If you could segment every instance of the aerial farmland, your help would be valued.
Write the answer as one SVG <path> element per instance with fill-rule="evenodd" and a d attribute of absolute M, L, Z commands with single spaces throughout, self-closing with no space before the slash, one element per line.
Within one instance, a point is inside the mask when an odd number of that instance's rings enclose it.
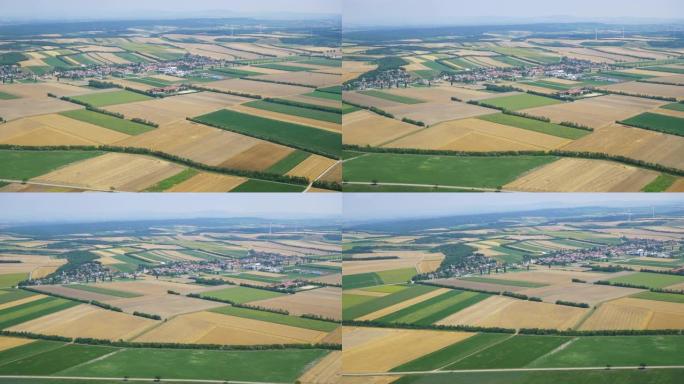
<path fill-rule="evenodd" d="M 283 383 L 334 384 L 340 381 L 342 331 L 341 294 L 342 271 L 339 224 L 333 219 L 268 219 L 237 217 L 212 218 L 146 219 L 25 223 L 3 221 L 0 237 L 0 382 L 63 379 L 84 382 L 126 379 L 199 382 L 226 381 Z"/>
<path fill-rule="evenodd" d="M 96 27 L 86 23 L 0 25 L 0 157 L 0 192 L 86 191 L 157 192 L 307 192 L 340 190 L 340 175 L 334 170 L 341 157 L 341 128 L 342 111 L 340 83 L 342 62 L 339 41 L 339 18 L 306 19 L 302 21 L 242 18 L 234 19 L 142 21 L 123 20 Z"/>
<path fill-rule="evenodd" d="M 558 378 L 564 383 L 645 382 L 676 383 L 682 372 L 682 333 L 684 322 L 684 205 L 675 195 L 669 204 L 653 200 L 630 205 L 629 209 L 594 201 L 596 194 L 576 198 L 567 193 L 552 209 L 553 194 L 530 196 L 524 210 L 496 209 L 484 207 L 523 198 L 502 194 L 495 198 L 478 198 L 476 194 L 436 194 L 402 198 L 383 196 L 394 204 L 412 208 L 413 217 L 402 219 L 373 205 L 380 204 L 378 194 L 352 198 L 344 205 L 355 206 L 351 211 L 368 215 L 379 212 L 375 220 L 345 216 L 343 235 L 343 377 L 353 383 L 536 383 Z M 420 208 L 430 208 L 433 202 L 445 207 L 440 215 L 426 215 Z M 467 213 L 473 206 L 490 213 Z M 550 208 L 535 209 L 540 202 Z"/>
<path fill-rule="evenodd" d="M 343 115 L 343 189 L 350 192 L 467 191 L 594 192 L 680 191 L 684 169 L 684 49 L 679 38 L 664 27 L 649 25 L 576 24 L 562 19 L 560 24 L 481 25 L 400 27 L 366 25 L 343 31 L 344 70 L 343 103 L 359 110 Z M 399 20 L 384 20 L 385 25 L 402 25 Z M 409 5 L 400 2 L 399 10 Z M 441 10 L 448 14 L 449 6 Z"/>

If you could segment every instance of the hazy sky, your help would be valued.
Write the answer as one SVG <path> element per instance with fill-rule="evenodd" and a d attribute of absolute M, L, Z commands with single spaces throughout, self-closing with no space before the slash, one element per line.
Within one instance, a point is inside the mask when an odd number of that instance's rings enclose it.
<path fill-rule="evenodd" d="M 623 0 L 493 0 L 484 1 L 440 0 L 343 0 L 343 24 L 384 25 L 479 24 L 507 22 L 515 20 L 561 22 L 565 20 L 553 16 L 561 15 L 585 19 L 608 18 L 673 18 L 684 19 L 684 0 L 649 0 L 645 1 Z"/>
<path fill-rule="evenodd" d="M 291 193 L 267 194 L 258 194 L 166 193 L 162 194 L 140 193 L 65 194 L 38 193 L 36 194 L 1 194 L 0 199 L 0 222 L 27 221 L 51 221 L 67 219 L 71 221 L 101 219 L 178 218 L 213 217 L 243 217 L 284 218 L 328 217 L 340 215 L 342 202 L 338 194 L 295 194 Z"/>
<path fill-rule="evenodd" d="M 264 13 L 273 14 L 303 13 L 310 14 L 341 14 L 341 0 L 115 0 L 111 1 L 97 0 L 0 0 L 0 19 L 56 19 L 121 18 L 151 19 L 173 17 L 223 17 L 231 13 L 253 16 Z"/>
<path fill-rule="evenodd" d="M 414 217 L 434 217 L 463 214 L 500 212 L 552 208 L 562 208 L 590 206 L 617 207 L 652 205 L 661 205 L 667 203 L 678 203 L 684 208 L 684 194 L 668 193 L 654 195 L 639 193 L 486 193 L 397 193 L 393 194 L 371 193 L 344 193 L 343 215 L 345 220 L 388 219 Z"/>

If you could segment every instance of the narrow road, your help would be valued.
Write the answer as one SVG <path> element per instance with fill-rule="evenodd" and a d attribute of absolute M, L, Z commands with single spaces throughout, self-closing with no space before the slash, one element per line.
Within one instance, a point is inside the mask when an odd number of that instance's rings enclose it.
<path fill-rule="evenodd" d="M 391 186 L 402 186 L 419 187 L 434 188 L 436 184 L 422 184 L 400 183 L 392 183 L 380 182 L 376 183 L 368 182 L 352 182 L 348 181 L 343 184 L 366 185 L 374 185 L 380 186 L 384 185 Z M 458 186 L 436 185 L 440 189 L 468 190 L 495 192 L 506 192 L 505 190 L 501 190 L 490 188 L 469 187 L 463 186 Z"/>
<path fill-rule="evenodd" d="M 307 187 L 303 192 L 304 193 L 308 192 L 312 186 L 314 182 L 318 180 L 322 177 L 326 175 L 329 171 L 342 162 L 343 161 L 339 160 L 333 164 L 329 167 L 317 177 L 312 181 L 311 181 Z"/>
<path fill-rule="evenodd" d="M 102 192 L 118 192 L 107 189 L 102 189 L 86 187 L 81 186 L 71 185 L 52 183 L 32 181 L 27 181 L 8 179 L 0 179 L 0 182 L 5 182 L 22 184 L 33 185 L 46 186 L 53 187 L 68 188 L 84 190 Z"/>
<path fill-rule="evenodd" d="M 24 376 L 20 375 L 0 375 L 0 379 L 35 379 L 48 380 L 52 379 L 57 380 L 78 380 L 99 381 L 124 381 L 123 377 L 90 377 L 68 376 L 44 376 L 28 375 Z M 239 384 L 284 384 L 284 382 L 268 382 L 246 381 L 217 380 L 199 379 L 178 379 L 164 378 L 162 377 L 159 382 L 164 383 L 194 383 Z M 128 377 L 126 380 L 130 382 L 158 382 L 153 378 L 140 378 Z"/>
<path fill-rule="evenodd" d="M 395 372 L 356 373 L 342 373 L 342 376 L 348 376 L 352 377 L 363 376 L 392 376 L 415 375 L 441 374 L 450 373 L 480 373 L 503 372 L 523 372 L 546 371 L 589 371 L 612 370 L 639 370 L 640 366 L 612 366 L 608 369 L 604 366 L 597 367 L 576 367 L 554 368 L 521 368 L 499 369 L 483 369 L 461 370 L 427 371 Z M 675 366 L 646 366 L 644 370 L 663 369 L 684 369 L 684 365 L 679 365 Z"/>

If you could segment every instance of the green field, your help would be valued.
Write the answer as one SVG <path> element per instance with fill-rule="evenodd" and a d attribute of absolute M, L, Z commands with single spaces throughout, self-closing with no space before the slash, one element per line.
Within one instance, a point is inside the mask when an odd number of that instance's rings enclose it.
<path fill-rule="evenodd" d="M 381 271 L 377 272 L 376 273 L 384 284 L 389 284 L 404 283 L 408 281 L 417 274 L 416 268 L 400 268 L 402 269 L 397 269 Z"/>
<path fill-rule="evenodd" d="M 604 370 L 590 371 L 566 371 L 560 370 L 554 371 L 518 372 L 473 372 L 415 375 L 405 376 L 398 380 L 392 384 L 547 384 L 551 383 L 560 384 L 605 384 L 609 383 L 632 384 L 678 384 L 684 374 L 684 369 L 636 370 Z"/>
<path fill-rule="evenodd" d="M 373 272 L 366 273 L 347 275 L 343 275 L 342 282 L 344 289 L 353 289 L 367 287 L 377 285 L 382 285 L 383 282 L 379 275 Z"/>
<path fill-rule="evenodd" d="M 643 363 L 649 365 L 681 365 L 684 354 L 684 336 L 640 336 L 580 337 L 561 350 L 543 357 L 534 362 L 530 367 L 572 367 L 613 365 L 618 366 L 637 366 Z"/>
<path fill-rule="evenodd" d="M 187 168 L 182 171 L 168 178 L 163 180 L 148 188 L 143 191 L 148 192 L 162 192 L 171 188 L 176 185 L 188 180 L 193 177 L 199 173 L 197 170 L 191 168 Z"/>
<path fill-rule="evenodd" d="M 334 67 L 342 67 L 342 61 L 338 59 L 332 59 L 320 57 L 313 57 L 305 60 L 298 61 L 295 63 L 301 63 L 305 64 L 325 66 Z"/>
<path fill-rule="evenodd" d="M 515 67 L 525 67 L 534 65 L 534 64 L 508 56 L 494 56 L 490 58 L 492 59 Z"/>
<path fill-rule="evenodd" d="M 30 274 L 23 272 L 19 273 L 1 274 L 0 277 L 0 288 L 6 288 L 16 286 L 20 281 L 27 280 Z"/>
<path fill-rule="evenodd" d="M 671 175 L 665 174 L 660 174 L 656 179 L 652 181 L 641 189 L 642 192 L 662 192 L 666 190 L 676 181 L 676 177 Z"/>
<path fill-rule="evenodd" d="M 525 109 L 561 103 L 561 101 L 554 99 L 536 95 L 528 94 L 518 94 L 516 95 L 505 96 L 481 100 L 482 103 L 484 103 L 509 110 L 515 111 Z"/>
<path fill-rule="evenodd" d="M 102 63 L 91 58 L 85 54 L 74 54 L 76 55 L 71 55 L 68 57 L 76 61 L 80 64 L 87 65 L 85 66 L 97 65 L 101 65 Z"/>
<path fill-rule="evenodd" d="M 464 58 L 449 58 L 451 59 L 446 59 L 445 62 L 453 64 L 458 67 L 462 68 L 463 69 L 471 69 L 480 68 L 481 66 L 475 63 L 469 61 Z"/>
<path fill-rule="evenodd" d="M 159 79 L 152 77 L 145 77 L 143 78 L 127 78 L 126 80 L 148 85 L 155 87 L 165 87 L 173 83 L 171 82 Z"/>
<path fill-rule="evenodd" d="M 370 96 L 380 98 L 385 100 L 392 101 L 404 104 L 416 104 L 423 103 L 424 101 L 417 99 L 399 95 L 389 93 L 376 90 L 368 90 L 366 91 L 360 91 L 359 93 Z"/>
<path fill-rule="evenodd" d="M 327 92 L 319 90 L 315 90 L 315 91 L 308 93 L 302 95 L 305 96 L 317 98 L 330 100 L 341 101 L 342 97 L 340 93 Z"/>
<path fill-rule="evenodd" d="M 135 63 L 145 63 L 149 62 L 149 60 L 141 56 L 128 52 L 113 52 L 113 54 L 121 58 L 129 61 Z"/>
<path fill-rule="evenodd" d="M 508 334 L 486 333 L 478 333 L 466 339 L 424 356 L 394 368 L 390 371 L 395 372 L 428 371 L 438 369 L 452 364 L 472 354 L 485 349 L 496 343 L 498 343 L 512 336 Z"/>
<path fill-rule="evenodd" d="M 661 108 L 678 111 L 680 111 L 684 112 L 684 103 L 678 102 L 677 103 L 673 103 L 665 105 L 660 107 Z"/>
<path fill-rule="evenodd" d="M 84 109 L 60 112 L 61 115 L 77 120 L 82 121 L 130 135 L 138 135 L 155 129 L 155 127 L 131 121 Z"/>
<path fill-rule="evenodd" d="M 0 310 L 0 329 L 4 329 L 40 317 L 69 308 L 81 304 L 78 302 L 49 296 L 44 298 Z"/>
<path fill-rule="evenodd" d="M 442 369 L 445 370 L 476 369 L 511 368 L 524 367 L 569 341 L 571 337 L 547 336 L 532 336 L 524 335 L 510 338 L 489 348 L 477 352 Z"/>
<path fill-rule="evenodd" d="M 162 349 L 130 348 L 126 349 L 104 346 L 69 344 L 40 340 L 32 343 L 2 351 L 0 351 L 0 375 L 45 375 L 122 378 L 119 382 L 126 376 L 153 379 L 158 376 L 164 381 L 168 379 L 226 380 L 272 382 L 294 382 L 313 363 L 326 355 L 329 351 L 317 349 L 300 349 L 237 351 L 227 351 L 192 349 Z"/>
<path fill-rule="evenodd" d="M 533 288 L 547 286 L 548 284 L 537 283 L 525 281 L 504 279 L 489 278 L 483 277 L 465 277 L 460 279 L 462 280 L 493 284 L 494 284 L 523 287 L 528 287 Z"/>
<path fill-rule="evenodd" d="M 404 323 L 422 325 L 430 325 L 449 316 L 481 301 L 489 297 L 489 295 L 481 293 L 453 290 L 443 294 L 413 305 L 380 318 L 376 320 L 379 321 L 393 323 Z"/>
<path fill-rule="evenodd" d="M 74 99 L 98 107 L 127 103 L 149 100 L 153 98 L 137 93 L 125 90 L 121 90 L 119 91 L 115 91 L 89 94 L 71 97 Z"/>
<path fill-rule="evenodd" d="M 524 173 L 558 159 L 552 156 L 472 157 L 379 153 L 372 153 L 344 163 L 343 178 L 346 181 L 399 183 L 458 186 L 476 188 L 496 188 L 511 182 Z"/>
<path fill-rule="evenodd" d="M 343 293 L 342 298 L 342 307 L 343 311 L 348 308 L 353 307 L 360 304 L 371 301 L 376 298 L 372 296 L 361 295 L 349 294 Z"/>
<path fill-rule="evenodd" d="M 637 127 L 675 135 L 684 136 L 684 118 L 664 115 L 647 112 L 627 119 L 619 122 L 628 125 L 637 126 Z"/>
<path fill-rule="evenodd" d="M 667 286 L 684 282 L 684 276 L 662 274 L 643 272 L 639 272 L 632 274 L 618 277 L 607 280 L 612 283 L 626 283 L 635 285 L 646 286 L 650 288 L 663 288 Z"/>
<path fill-rule="evenodd" d="M 404 285 L 382 285 L 378 286 L 374 286 L 360 289 L 366 291 L 384 293 L 394 293 L 405 290 L 408 287 Z"/>
<path fill-rule="evenodd" d="M 534 81 L 525 81 L 521 83 L 525 84 L 541 87 L 559 91 L 568 90 L 573 88 L 576 86 L 569 84 L 563 84 L 551 81 L 541 80 Z"/>
<path fill-rule="evenodd" d="M 678 303 L 684 303 L 684 295 L 680 294 L 666 293 L 646 291 L 642 292 L 629 296 L 634 298 L 659 301 Z"/>
<path fill-rule="evenodd" d="M 36 295 L 36 293 L 31 292 L 19 289 L 0 289 L 0 304 L 5 304 L 17 300 Z M 0 275 L 1 277 L 5 275 Z"/>
<path fill-rule="evenodd" d="M 532 48 L 510 47 L 502 47 L 498 46 L 491 49 L 491 50 L 504 55 L 516 57 L 537 62 L 544 64 L 548 64 L 557 63 L 560 61 L 560 57 L 552 53 L 546 52 L 540 49 Z"/>
<path fill-rule="evenodd" d="M 224 75 L 228 75 L 232 77 L 244 77 L 258 75 L 263 75 L 263 73 L 252 71 L 240 69 L 232 68 L 216 68 L 212 70 L 220 73 Z"/>
<path fill-rule="evenodd" d="M 103 284 L 97 285 L 70 284 L 65 287 L 106 295 L 124 298 L 128 298 L 139 297 L 143 295 L 130 292 L 112 289 L 107 288 L 100 286 Z"/>
<path fill-rule="evenodd" d="M 268 140 L 306 150 L 310 150 L 336 158 L 340 156 L 341 140 L 341 134 L 324 130 L 287 122 L 264 118 L 234 111 L 220 110 L 196 118 L 198 121 L 224 128 L 235 132 Z"/>
<path fill-rule="evenodd" d="M 298 185 L 281 183 L 277 182 L 273 182 L 261 180 L 250 179 L 230 191 L 231 192 L 302 192 L 307 187 L 304 185 Z"/>
<path fill-rule="evenodd" d="M 435 290 L 438 288 L 422 285 L 414 285 L 404 290 L 381 297 L 374 297 L 373 300 L 366 301 L 350 306 L 343 308 L 343 320 L 351 320 L 379 310 L 404 301 L 408 300 Z"/>
<path fill-rule="evenodd" d="M 326 355 L 329 351 L 314 349 L 231 351 L 156 349 L 137 349 L 133 348 L 122 351 L 101 360 L 94 361 L 86 365 L 78 366 L 62 371 L 60 375 L 73 375 L 95 377 L 121 377 L 125 376 L 153 378 L 159 376 L 162 380 L 167 378 L 275 382 L 294 382 L 310 364 Z"/>
<path fill-rule="evenodd" d="M 0 150 L 0 162 L 3 166 L 0 169 L 0 178 L 20 180 L 29 179 L 44 174 L 73 162 L 87 159 L 101 155 L 104 152 L 94 151 L 37 151 L 15 150 Z"/>
<path fill-rule="evenodd" d="M 261 100 L 253 101 L 243 104 L 243 105 L 254 108 L 274 112 L 295 116 L 333 123 L 341 124 L 342 120 L 342 113 L 337 113 L 315 109 L 277 103 Z"/>
<path fill-rule="evenodd" d="M 339 324 L 331 322 L 305 318 L 296 316 L 292 316 L 269 312 L 237 307 L 228 306 L 224 307 L 216 308 L 209 310 L 212 312 L 228 315 L 286 325 L 325 332 L 330 332 L 339 327 Z"/>
<path fill-rule="evenodd" d="M 2 92 L 0 91 L 0 100 L 7 100 L 16 99 L 20 97 L 4 92 Z"/>
<path fill-rule="evenodd" d="M 582 137 L 590 133 L 590 131 L 568 127 L 557 124 L 511 115 L 499 113 L 490 115 L 480 116 L 477 118 L 499 124 L 507 125 L 537 132 L 574 140 Z"/>
<path fill-rule="evenodd" d="M 224 300 L 228 300 L 240 304 L 249 302 L 277 297 L 284 295 L 283 293 L 247 287 L 237 286 L 234 287 L 226 288 L 214 291 L 209 291 L 202 293 L 202 296 L 208 297 L 212 297 Z"/>
<path fill-rule="evenodd" d="M 474 189 L 470 190 L 462 190 L 443 188 L 413 186 L 391 185 L 381 185 L 359 184 L 343 184 L 343 191 L 346 192 L 445 192 L 452 193 L 469 191 L 467 192 L 478 192 Z"/>
<path fill-rule="evenodd" d="M 683 68 L 679 68 L 663 66 L 654 66 L 652 67 L 644 67 L 643 69 L 651 71 L 655 71 L 667 73 L 684 74 L 684 70 Z"/>

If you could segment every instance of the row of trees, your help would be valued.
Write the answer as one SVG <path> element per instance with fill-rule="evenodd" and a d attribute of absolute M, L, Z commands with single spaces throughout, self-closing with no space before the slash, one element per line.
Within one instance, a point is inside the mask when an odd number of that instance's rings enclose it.
<path fill-rule="evenodd" d="M 594 89 L 598 93 L 609 94 L 613 94 L 627 96 L 652 99 L 656 100 L 673 102 L 677 102 L 677 97 L 668 97 L 651 95 L 643 94 L 638 94 L 621 91 L 610 90 L 602 89 Z"/>
<path fill-rule="evenodd" d="M 513 334 L 517 331 L 514 329 L 498 327 L 486 327 L 462 325 L 444 325 L 430 324 L 424 325 L 404 323 L 388 323 L 375 320 L 367 320 L 363 321 L 355 320 L 343 320 L 341 325 L 350 326 L 360 326 L 382 328 L 416 329 L 431 330 L 459 331 L 464 332 L 473 332 L 502 333 Z"/>
<path fill-rule="evenodd" d="M 663 132 L 662 130 L 656 129 L 652 126 L 647 125 L 635 122 L 630 122 L 623 120 L 621 121 L 616 121 L 616 124 L 617 123 L 642 129 L 658 132 Z M 678 131 L 670 130 L 666 132 L 665 133 L 673 135 L 680 136 L 684 137 L 684 133 Z"/>
<path fill-rule="evenodd" d="M 102 114 L 110 116 L 124 120 L 127 120 L 123 114 L 96 107 L 89 103 L 66 96 L 58 97 L 51 93 L 47 93 L 48 97 L 58 98 L 61 100 L 84 106 L 87 110 L 93 112 Z M 160 125 L 151 121 L 140 118 L 133 118 L 128 121 L 130 121 L 156 128 Z"/>
<path fill-rule="evenodd" d="M 358 108 L 368 110 L 379 115 L 390 118 L 394 118 L 395 116 L 394 115 L 379 108 L 372 106 L 368 106 L 360 104 L 359 104 L 345 100 L 344 103 Z"/>

